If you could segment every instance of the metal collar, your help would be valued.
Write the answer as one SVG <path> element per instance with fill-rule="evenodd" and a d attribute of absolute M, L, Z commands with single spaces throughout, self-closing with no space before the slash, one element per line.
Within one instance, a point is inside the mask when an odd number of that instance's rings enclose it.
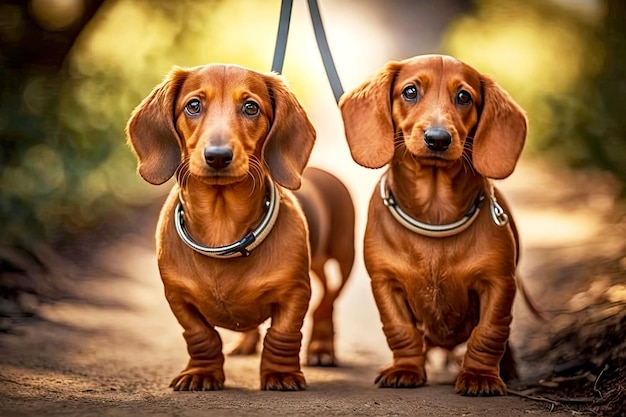
<path fill-rule="evenodd" d="M 188 234 L 184 224 L 184 209 L 180 199 L 175 210 L 174 220 L 177 233 L 183 242 L 192 249 L 200 254 L 214 258 L 224 259 L 243 256 L 246 257 L 250 255 L 250 251 L 259 246 L 271 231 L 277 219 L 280 205 L 280 195 L 274 182 L 268 178 L 268 185 L 269 193 L 264 202 L 265 209 L 265 213 L 259 225 L 251 232 L 238 241 L 224 246 L 210 247 L 199 244 Z"/>
<path fill-rule="evenodd" d="M 482 193 L 477 197 L 474 203 L 461 219 L 451 223 L 436 225 L 422 222 L 412 217 L 401 209 L 387 185 L 387 172 L 381 177 L 380 184 L 380 194 L 384 204 L 389 210 L 392 215 L 402 226 L 415 233 L 423 236 L 439 238 L 453 236 L 458 234 L 469 228 L 477 218 L 480 212 L 480 207 L 485 197 Z M 497 203 L 493 187 L 489 182 L 490 187 L 489 191 L 490 207 L 492 218 L 495 224 L 502 227 L 508 223 L 508 217 L 501 206 Z"/>

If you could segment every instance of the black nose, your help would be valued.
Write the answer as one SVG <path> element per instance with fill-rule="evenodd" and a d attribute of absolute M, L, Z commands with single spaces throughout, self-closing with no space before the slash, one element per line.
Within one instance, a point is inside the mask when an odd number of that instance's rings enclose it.
<path fill-rule="evenodd" d="M 231 148 L 222 146 L 209 146 L 204 149 L 204 156 L 206 161 L 209 166 L 217 170 L 222 169 L 226 167 L 232 162 L 233 156 L 233 152 Z"/>
<path fill-rule="evenodd" d="M 424 140 L 428 148 L 433 151 L 444 151 L 448 149 L 451 144 L 452 140 L 451 134 L 447 130 L 440 128 L 428 128 L 424 133 Z"/>

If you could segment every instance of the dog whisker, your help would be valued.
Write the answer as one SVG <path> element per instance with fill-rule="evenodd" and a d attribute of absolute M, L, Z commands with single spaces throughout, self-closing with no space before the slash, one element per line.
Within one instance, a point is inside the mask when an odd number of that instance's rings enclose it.
<path fill-rule="evenodd" d="M 183 188 L 187 186 L 188 180 L 191 174 L 189 167 L 190 163 L 190 159 L 188 157 L 183 159 L 183 160 L 176 170 L 176 179 L 179 184 Z"/>
<path fill-rule="evenodd" d="M 403 158 L 408 156 L 408 157 L 412 159 L 413 161 L 418 162 L 417 157 L 410 152 L 404 143 L 397 143 L 396 150 L 402 149 L 403 153 L 402 156 Z"/>
<path fill-rule="evenodd" d="M 260 162 L 257 157 L 253 155 L 249 155 L 249 167 L 248 176 L 252 179 L 253 183 L 252 190 L 251 188 L 250 197 L 256 189 L 258 183 L 259 187 L 261 185 L 263 176 L 261 167 Z"/>
<path fill-rule="evenodd" d="M 463 151 L 461 155 L 464 169 L 467 174 L 469 167 L 469 171 L 474 175 L 476 175 L 476 172 L 473 166 L 472 161 L 470 154 L 472 151 L 473 147 L 471 142 L 474 138 L 468 136 L 466 140 L 463 144 Z"/>
<path fill-rule="evenodd" d="M 474 175 L 476 175 L 476 172 L 471 161 L 470 156 L 465 153 L 463 153 L 462 156 L 462 162 L 466 173 L 468 172 L 467 169 L 468 167 L 469 169 L 469 171 Z"/>

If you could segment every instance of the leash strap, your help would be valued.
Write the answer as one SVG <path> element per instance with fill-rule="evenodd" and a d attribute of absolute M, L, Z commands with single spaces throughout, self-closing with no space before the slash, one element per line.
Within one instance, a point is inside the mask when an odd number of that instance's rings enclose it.
<path fill-rule="evenodd" d="M 317 0 L 308 0 L 308 4 L 317 44 L 325 68 L 326 74 L 335 98 L 337 103 L 344 93 L 342 85 L 331 54 L 318 5 Z M 293 4 L 293 0 L 282 0 L 279 20 L 279 24 L 272 66 L 272 71 L 278 73 L 282 73 L 285 56 L 292 9 Z"/>
<path fill-rule="evenodd" d="M 344 92 L 336 69 L 328 43 L 322 21 L 318 5 L 317 0 L 308 0 L 309 9 L 317 43 L 331 88 L 335 97 L 337 103 L 340 99 Z"/>
<path fill-rule="evenodd" d="M 272 67 L 272 71 L 280 74 L 282 71 L 284 62 L 290 22 L 293 3 L 293 0 L 282 0 L 279 20 L 279 24 L 273 60 Z"/>

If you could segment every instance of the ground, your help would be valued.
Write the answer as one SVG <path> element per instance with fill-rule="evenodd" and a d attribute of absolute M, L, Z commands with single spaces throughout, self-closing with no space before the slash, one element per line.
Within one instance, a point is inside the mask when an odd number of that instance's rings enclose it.
<path fill-rule="evenodd" d="M 302 392 L 263 392 L 259 390 L 259 357 L 226 357 L 226 389 L 218 392 L 186 393 L 172 392 L 167 383 L 186 364 L 186 352 L 180 329 L 166 303 L 157 270 L 152 237 L 159 203 L 134 214 L 125 224 L 129 230 L 112 238 L 91 237 L 75 242 L 73 249 L 64 248 L 66 256 L 74 251 L 74 263 L 57 263 L 57 270 L 66 270 L 68 278 L 63 281 L 68 295 L 52 303 L 31 294 L 18 297 L 23 308 L 32 310 L 33 318 L 4 325 L 0 340 L 0 416 L 89 416 L 128 415 L 181 416 L 205 414 L 225 416 L 321 415 L 334 416 L 394 416 L 497 415 L 502 417 L 528 415 L 567 415 L 590 412 L 593 402 L 609 391 L 601 384 L 613 369 L 600 374 L 589 369 L 588 362 L 602 353 L 605 340 L 587 353 L 581 348 L 593 335 L 580 333 L 582 319 L 613 320 L 623 316 L 626 297 L 622 292 L 626 267 L 623 220 L 615 217 L 611 181 L 584 182 L 528 161 L 501 185 L 513 206 L 524 243 L 519 276 L 536 303 L 550 318 L 545 324 L 531 316 L 522 300 L 516 300 L 512 339 L 522 366 L 522 381 L 512 387 L 511 396 L 496 398 L 465 398 L 454 393 L 453 376 L 432 364 L 429 385 L 418 389 L 378 389 L 373 383 L 377 370 L 389 363 L 391 357 L 386 345 L 362 260 L 358 259 L 351 279 L 336 308 L 338 356 L 342 366 L 335 368 L 303 368 L 309 388 Z M 601 393 L 592 398 L 580 394 L 581 390 L 565 391 L 564 384 L 584 380 Z M 623 343 L 623 322 L 602 335 Z M 224 331 L 225 351 L 236 339 L 236 334 Z M 363 207 L 363 197 L 356 191 L 357 207 Z M 616 310 L 592 307 L 607 302 Z M 87 251 L 94 257 L 76 257 Z M 309 321 L 304 328 L 305 344 Z"/>

